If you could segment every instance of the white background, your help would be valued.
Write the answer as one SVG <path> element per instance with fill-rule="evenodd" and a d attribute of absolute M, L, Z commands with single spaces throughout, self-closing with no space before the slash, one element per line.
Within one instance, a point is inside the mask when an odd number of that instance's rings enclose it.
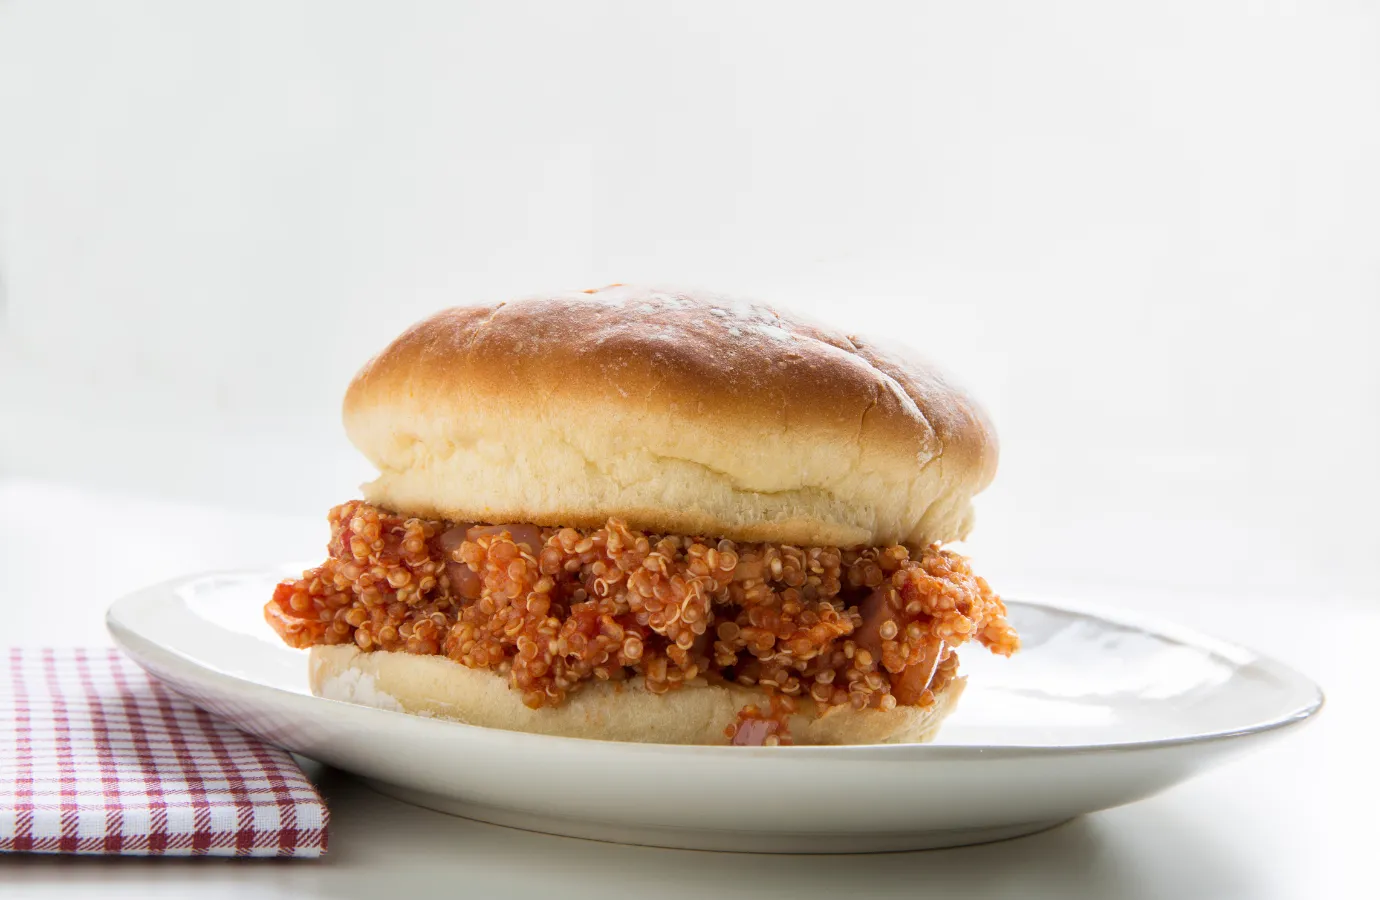
<path fill-rule="evenodd" d="M 690 284 L 765 296 L 858 330 L 896 334 L 951 367 L 991 407 L 1003 439 L 1003 473 L 985 501 L 974 550 L 1011 575 L 1377 598 L 1380 281 L 1380 19 L 1372 3 L 1092 3 L 722 4 L 0 3 L 0 264 L 7 293 L 4 403 L 17 411 L 0 444 L 0 464 L 43 474 L 300 514 L 322 510 L 368 476 L 340 436 L 338 399 L 353 369 L 407 323 L 445 305 L 629 280 Z M 187 442 L 186 430 L 219 435 L 213 448 Z"/>
<path fill-rule="evenodd" d="M 61 559 L 88 569 L 90 617 L 18 636 L 22 642 L 101 641 L 98 611 L 112 592 L 193 568 L 311 557 L 324 541 L 324 512 L 370 474 L 340 434 L 338 400 L 354 368 L 408 323 L 442 306 L 631 280 L 696 285 L 770 298 L 855 330 L 899 336 L 950 367 L 990 407 L 1003 439 L 1003 463 L 969 547 L 999 589 L 1107 597 L 1110 604 L 1170 609 L 1236 637 L 1232 615 L 1256 620 L 1247 635 L 1318 677 L 1331 694 L 1371 704 L 1378 680 L 1358 635 L 1337 637 L 1329 623 L 1375 623 L 1380 606 L 1380 352 L 1380 9 L 1368 2 L 742 3 L 0 3 L 0 480 L 7 513 L 0 607 L 28 605 L 49 588 L 16 548 L 99 534 L 103 542 Z M 1374 784 L 1334 770 L 1326 815 L 1344 816 Z M 1312 751 L 1325 753 L 1374 732 L 1357 720 Z"/>

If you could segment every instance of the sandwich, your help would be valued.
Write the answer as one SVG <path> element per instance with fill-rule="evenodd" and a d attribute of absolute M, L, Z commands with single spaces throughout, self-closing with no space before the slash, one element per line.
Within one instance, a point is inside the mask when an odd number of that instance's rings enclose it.
<path fill-rule="evenodd" d="M 343 400 L 345 433 L 380 473 L 361 494 L 331 510 L 327 560 L 276 587 L 263 614 L 287 645 L 307 649 L 311 690 L 320 696 L 495 728 L 604 740 L 751 746 L 917 742 L 932 739 L 964 690 L 957 651 L 972 644 L 1008 656 L 1020 645 L 1002 601 L 961 555 L 942 545 L 965 538 L 973 523 L 972 500 L 995 476 L 998 443 L 988 417 L 971 398 L 913 352 L 844 333 L 765 304 L 706 293 L 616 285 L 607 288 L 444 310 L 409 328 L 358 371 Z"/>

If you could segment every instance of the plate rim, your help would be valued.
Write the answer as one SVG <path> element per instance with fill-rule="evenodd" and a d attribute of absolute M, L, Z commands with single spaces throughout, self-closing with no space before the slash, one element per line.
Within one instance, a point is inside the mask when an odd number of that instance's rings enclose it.
<path fill-rule="evenodd" d="M 1005 601 L 1076 615 L 1148 633 L 1227 657 L 1238 664 L 1256 664 L 1280 680 L 1295 683 L 1311 695 L 1306 703 L 1282 715 L 1244 727 L 1150 740 L 1052 745 L 1020 744 L 943 744 L 917 743 L 738 747 L 726 745 L 692 745 L 615 741 L 514 731 L 389 710 L 298 692 L 243 677 L 209 664 L 186 652 L 147 637 L 121 619 L 123 608 L 161 593 L 174 600 L 178 588 L 198 580 L 217 577 L 288 577 L 292 566 L 284 564 L 260 568 L 217 569 L 191 573 L 147 585 L 120 596 L 108 606 L 104 618 L 107 631 L 119 648 L 143 667 L 129 639 L 229 685 L 295 698 L 294 702 L 315 701 L 369 714 L 386 716 L 390 722 L 411 721 L 431 727 L 467 729 L 515 741 L 579 751 L 610 745 L 635 753 L 690 752 L 716 754 L 739 760 L 767 758 L 836 758 L 840 756 L 944 760 L 983 757 L 1007 759 L 1076 755 L 1136 753 L 1208 745 L 1291 731 L 1314 719 L 1327 703 L 1325 694 L 1315 680 L 1274 657 L 1151 614 L 1120 610 L 1105 611 L 1091 601 L 1004 594 Z"/>

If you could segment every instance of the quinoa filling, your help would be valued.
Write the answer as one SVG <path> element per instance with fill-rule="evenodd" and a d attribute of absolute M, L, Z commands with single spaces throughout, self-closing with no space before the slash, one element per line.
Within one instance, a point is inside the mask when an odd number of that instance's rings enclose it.
<path fill-rule="evenodd" d="M 791 713 L 819 714 L 834 706 L 888 710 L 900 706 L 929 706 L 958 673 L 956 646 L 972 639 L 996 653 L 1009 656 L 1020 644 L 1001 600 L 958 554 L 935 545 L 913 551 L 903 546 L 854 548 L 808 547 L 641 533 L 614 519 L 595 531 L 529 525 L 476 525 L 405 517 L 354 499 L 331 510 L 327 561 L 279 585 L 265 607 L 265 619 L 293 647 L 354 642 L 360 649 L 443 655 L 459 664 L 501 673 L 532 709 L 557 705 L 588 683 L 641 677 L 648 691 L 660 693 L 688 686 L 731 683 L 768 689 L 771 708 L 746 707 L 724 733 L 737 744 L 790 743 L 785 723 Z"/>

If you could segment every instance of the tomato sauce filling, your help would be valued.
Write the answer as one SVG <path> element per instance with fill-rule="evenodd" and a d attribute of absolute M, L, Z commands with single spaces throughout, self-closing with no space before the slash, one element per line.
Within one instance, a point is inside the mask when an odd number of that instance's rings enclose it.
<path fill-rule="evenodd" d="M 768 710 L 747 706 L 724 732 L 730 743 L 744 745 L 790 743 L 786 722 L 792 713 L 819 714 L 833 706 L 882 709 L 929 706 L 958 673 L 957 646 L 972 641 L 1007 656 L 1020 646 L 1001 600 L 960 554 L 938 547 L 804 547 L 635 531 L 614 518 L 598 529 L 459 523 L 404 516 L 355 500 L 331 509 L 328 557 L 322 564 L 278 585 L 264 610 L 267 621 L 292 646 L 353 643 L 361 649 L 442 655 L 460 664 L 501 674 L 529 707 L 555 706 L 588 684 L 639 678 L 652 693 L 727 682 L 765 690 L 772 699 Z"/>

